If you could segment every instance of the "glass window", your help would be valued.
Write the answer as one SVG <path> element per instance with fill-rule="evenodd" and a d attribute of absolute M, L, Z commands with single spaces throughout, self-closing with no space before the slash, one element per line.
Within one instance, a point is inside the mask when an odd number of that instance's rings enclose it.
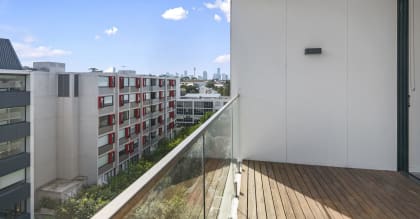
<path fill-rule="evenodd" d="M 123 96 L 124 100 L 124 103 L 128 103 L 129 101 L 129 95 L 127 94 Z"/>
<path fill-rule="evenodd" d="M 129 78 L 129 85 L 133 87 L 136 86 L 136 81 L 135 83 L 136 79 L 137 78 Z"/>
<path fill-rule="evenodd" d="M 107 115 L 105 116 L 103 116 L 99 118 L 99 128 L 105 127 L 110 125 L 107 123 L 109 122 L 108 119 L 109 121 L 109 116 Z"/>
<path fill-rule="evenodd" d="M 11 141 L 1 142 L 0 145 L 0 159 L 1 159 L 14 155 L 25 152 L 25 138 L 22 138 Z"/>
<path fill-rule="evenodd" d="M 114 105 L 113 104 L 113 96 L 105 96 L 104 99 L 104 104 L 103 106 L 105 107 Z"/>
<path fill-rule="evenodd" d="M 98 140 L 98 147 L 100 147 L 108 144 L 108 135 L 104 135 L 106 136 L 99 137 Z"/>
<path fill-rule="evenodd" d="M 3 125 L 16 123 L 25 121 L 25 107 L 15 107 L 11 108 L 6 108 L 0 109 L 0 125 Z"/>
<path fill-rule="evenodd" d="M 136 102 L 136 94 L 130 94 L 130 102 Z"/>
<path fill-rule="evenodd" d="M 108 77 L 103 76 L 99 76 L 98 79 L 98 87 L 108 87 L 109 85 L 109 81 Z"/>
<path fill-rule="evenodd" d="M 101 156 L 100 156 L 98 160 L 98 167 L 101 167 L 108 163 L 108 154 L 106 154 Z"/>
<path fill-rule="evenodd" d="M 0 77 L 0 92 L 10 92 L 21 91 L 25 91 L 25 76 L 23 75 L 7 75 L 1 74 Z"/>
<path fill-rule="evenodd" d="M 121 138 L 125 137 L 125 129 L 120 129 L 118 132 L 118 137 Z"/>
<path fill-rule="evenodd" d="M 124 77 L 124 87 L 129 87 L 129 78 L 128 77 Z"/>
<path fill-rule="evenodd" d="M 7 187 L 19 182 L 24 181 L 25 179 L 25 169 L 21 169 L 16 171 L 1 177 L 0 178 L 0 190 Z"/>

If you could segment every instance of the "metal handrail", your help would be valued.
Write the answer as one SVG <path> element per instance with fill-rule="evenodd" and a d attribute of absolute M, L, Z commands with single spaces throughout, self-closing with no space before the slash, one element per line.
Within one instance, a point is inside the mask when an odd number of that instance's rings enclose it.
<path fill-rule="evenodd" d="M 239 98 L 239 94 L 234 97 L 203 124 L 198 128 L 190 135 L 185 139 L 176 147 L 139 178 L 103 208 L 92 217 L 94 219 L 111 218 L 117 214 L 118 214 L 120 210 L 124 208 L 125 204 L 134 198 L 138 193 L 142 191 L 149 186 L 149 182 L 157 181 L 155 179 L 162 175 L 162 170 L 166 170 L 166 172 L 173 162 L 181 158 L 185 151 L 192 147 L 191 143 L 196 141 L 200 137 L 207 131 L 209 127 L 233 102 Z"/>

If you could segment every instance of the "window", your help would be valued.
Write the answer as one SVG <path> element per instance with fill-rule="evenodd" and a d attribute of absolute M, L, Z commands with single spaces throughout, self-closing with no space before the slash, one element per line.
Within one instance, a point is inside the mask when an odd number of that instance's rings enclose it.
<path fill-rule="evenodd" d="M 129 87 L 129 78 L 125 77 L 124 78 L 124 87 Z"/>
<path fill-rule="evenodd" d="M 80 75 L 76 74 L 74 76 L 74 97 L 78 97 L 79 95 L 79 76 Z"/>
<path fill-rule="evenodd" d="M 109 87 L 109 78 L 104 76 L 98 76 L 98 87 Z"/>
<path fill-rule="evenodd" d="M 59 74 L 58 77 L 58 97 L 69 97 L 69 75 L 67 74 Z"/>
<path fill-rule="evenodd" d="M 136 85 L 136 78 L 129 78 L 129 84 L 131 87 L 135 87 Z"/>
<path fill-rule="evenodd" d="M 7 75 L 1 74 L 0 77 L 0 92 L 9 92 L 24 91 L 26 90 L 25 83 L 25 76 L 23 75 Z"/>
<path fill-rule="evenodd" d="M 124 129 L 120 129 L 118 132 L 118 136 L 121 140 L 121 138 L 125 138 L 125 129 L 123 128 Z"/>
<path fill-rule="evenodd" d="M 0 159 L 2 159 L 11 156 L 21 153 L 25 152 L 25 138 L 21 138 L 11 141 L 1 142 L 0 145 Z"/>
<path fill-rule="evenodd" d="M 108 154 L 105 154 L 101 156 L 98 158 L 98 167 L 101 167 L 107 164 L 108 162 Z"/>
<path fill-rule="evenodd" d="M 113 124 L 114 124 L 114 116 L 112 115 L 104 115 L 106 116 L 101 116 L 99 119 L 99 128 L 101 128 L 109 126 Z"/>
<path fill-rule="evenodd" d="M 98 147 L 100 147 L 108 144 L 109 143 L 108 136 L 109 135 L 104 135 L 106 136 L 101 136 L 103 137 L 98 138 Z"/>
<path fill-rule="evenodd" d="M 21 169 L 14 172 L 8 174 L 4 176 L 0 177 L 0 190 L 5 188 L 14 184 L 25 180 L 25 169 Z"/>
<path fill-rule="evenodd" d="M 113 96 L 106 96 L 104 97 L 104 101 L 103 105 L 104 107 L 113 106 Z"/>
<path fill-rule="evenodd" d="M 130 94 L 129 100 L 130 98 L 130 103 L 136 102 L 136 94 Z"/>
<path fill-rule="evenodd" d="M 130 98 L 129 94 L 125 94 L 127 95 L 124 95 L 123 99 L 124 101 L 124 103 L 129 103 L 129 96 Z"/>
<path fill-rule="evenodd" d="M 204 108 L 211 108 L 212 110 L 213 106 L 213 102 L 204 102 Z"/>
<path fill-rule="evenodd" d="M 156 80 L 157 79 L 150 79 L 151 81 L 151 86 L 156 86 L 157 85 Z"/>
<path fill-rule="evenodd" d="M 25 107 L 15 107 L 11 108 L 6 108 L 0 109 L 0 125 L 12 124 L 15 123 L 22 122 L 26 120 L 25 115 Z"/>

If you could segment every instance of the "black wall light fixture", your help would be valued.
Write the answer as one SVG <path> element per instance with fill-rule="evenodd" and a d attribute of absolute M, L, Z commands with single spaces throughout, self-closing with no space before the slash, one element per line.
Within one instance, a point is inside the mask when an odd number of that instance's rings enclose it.
<path fill-rule="evenodd" d="M 322 48 L 305 48 L 305 55 L 311 55 L 318 54 L 322 54 Z"/>

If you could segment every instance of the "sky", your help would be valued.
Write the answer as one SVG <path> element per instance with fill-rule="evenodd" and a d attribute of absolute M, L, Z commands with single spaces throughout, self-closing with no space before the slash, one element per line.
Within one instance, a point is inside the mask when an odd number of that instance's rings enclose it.
<path fill-rule="evenodd" d="M 33 61 L 53 61 L 66 63 L 66 71 L 86 72 L 89 68 L 94 67 L 108 72 L 113 66 L 118 70 L 135 70 L 140 74 L 183 73 L 185 69 L 191 75 L 195 66 L 199 76 L 205 69 L 211 76 L 219 66 L 222 72 L 229 74 L 230 58 L 230 0 L 95 0 L 67 0 L 63 1 L 43 0 L 36 1 L 26 0 L 0 0 L 0 38 L 7 38 L 11 40 L 23 65 L 32 66 Z"/>

